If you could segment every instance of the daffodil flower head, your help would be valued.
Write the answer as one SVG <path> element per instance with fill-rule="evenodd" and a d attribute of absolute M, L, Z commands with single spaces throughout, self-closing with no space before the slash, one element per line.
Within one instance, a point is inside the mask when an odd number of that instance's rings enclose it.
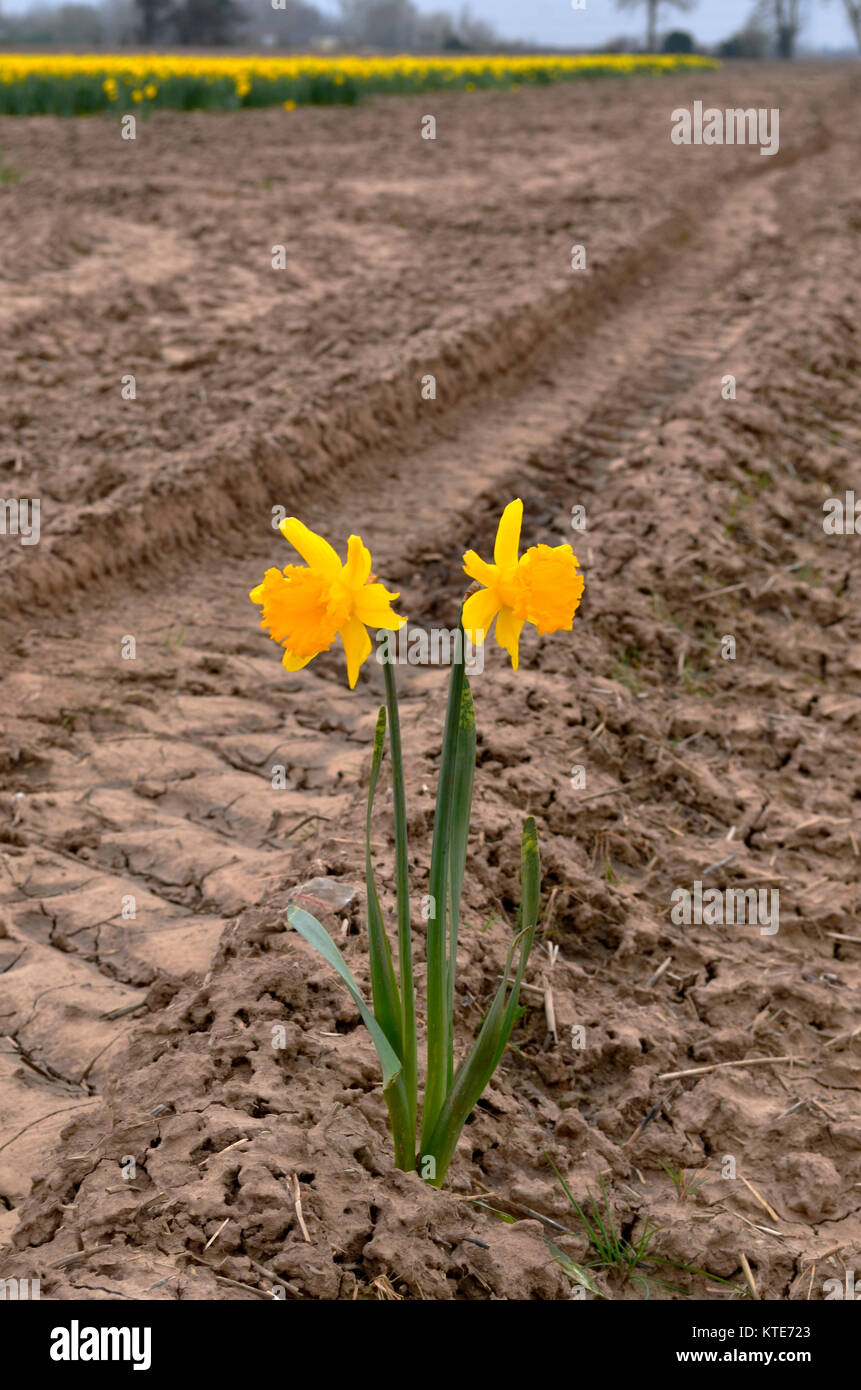
<path fill-rule="evenodd" d="M 391 604 L 400 594 L 388 591 L 371 575 L 371 554 L 357 535 L 349 536 L 346 564 L 342 562 L 331 545 L 296 518 L 286 518 L 278 528 L 307 564 L 268 569 L 261 584 L 249 593 L 252 601 L 262 606 L 261 627 L 284 648 L 283 665 L 289 672 L 304 668 L 317 654 L 329 650 L 337 635 L 341 637 L 346 655 L 349 686 L 354 689 L 360 668 L 373 649 L 367 627 L 398 631 L 408 620 L 392 611 Z"/>
<path fill-rule="evenodd" d="M 584 590 L 584 580 L 570 545 L 551 546 L 543 545 L 532 546 L 520 557 L 519 552 L 523 502 L 516 498 L 505 509 L 499 523 L 494 548 L 494 563 L 487 563 L 472 549 L 464 555 L 464 572 L 484 587 L 466 599 L 463 610 L 463 627 L 473 645 L 481 645 L 495 618 L 497 643 L 510 654 L 513 670 L 518 668 L 520 635 L 525 621 L 533 624 L 541 635 L 570 629 Z"/>

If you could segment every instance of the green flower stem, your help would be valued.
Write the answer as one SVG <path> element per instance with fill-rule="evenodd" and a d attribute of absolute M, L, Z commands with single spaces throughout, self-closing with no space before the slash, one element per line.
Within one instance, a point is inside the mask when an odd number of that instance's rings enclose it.
<path fill-rule="evenodd" d="M 431 902 L 427 928 L 427 1064 L 420 1151 L 425 1152 L 425 1141 L 434 1129 L 445 1097 L 450 1069 L 451 1021 L 448 1015 L 447 906 L 451 830 L 459 730 L 464 683 L 463 646 L 452 666 L 444 731 L 434 825 L 429 885 Z"/>
<path fill-rule="evenodd" d="M 389 1116 L 393 1139 L 395 1164 L 396 1168 L 405 1172 L 414 1172 L 416 1168 L 415 1135 L 415 1115 L 411 1114 L 408 1094 L 402 1074 L 384 1094 Z"/>
<path fill-rule="evenodd" d="M 402 1007 L 402 1053 L 403 1079 L 407 1100 L 410 1131 L 413 1137 L 409 1171 L 415 1168 L 415 1142 L 417 1119 L 417 1038 L 411 936 L 408 845 L 405 788 L 398 703 L 393 662 L 385 661 L 384 668 L 389 738 L 392 767 L 393 799 L 395 840 L 400 992 Z"/>
<path fill-rule="evenodd" d="M 476 734 L 474 709 L 469 680 L 464 677 L 458 732 L 458 742 L 452 800 L 452 815 L 449 864 L 449 931 L 447 996 L 447 1011 L 449 1032 L 446 1091 L 450 1091 L 453 1083 L 454 1030 L 454 1000 L 461 899 L 465 872 L 476 758 Z M 461 628 L 461 641 L 465 640 Z"/>
<path fill-rule="evenodd" d="M 540 868 L 535 822 L 528 817 L 523 826 L 521 856 L 521 928 L 509 948 L 501 983 L 470 1052 L 459 1068 L 442 1106 L 435 1125 L 422 1140 L 422 1160 L 434 1158 L 433 1170 L 427 1179 L 431 1185 L 440 1187 L 444 1180 L 464 1124 L 493 1075 L 504 1053 L 518 1014 L 520 986 L 534 941 L 538 917 L 540 886 Z M 519 946 L 520 956 L 516 971 L 511 979 L 513 959 Z"/>
<path fill-rule="evenodd" d="M 413 1171 L 415 1167 L 416 1134 L 414 1117 L 411 1124 L 411 1113 L 403 1067 L 404 1042 L 403 1033 L 403 1010 L 378 894 L 371 853 L 372 816 L 375 796 L 384 750 L 387 719 L 385 707 L 381 707 L 376 726 L 367 802 L 365 847 L 369 961 L 371 978 L 374 1016 L 399 1061 L 398 1075 L 385 1090 L 385 1097 L 389 1112 L 394 1142 L 396 1167 L 406 1171 Z"/>

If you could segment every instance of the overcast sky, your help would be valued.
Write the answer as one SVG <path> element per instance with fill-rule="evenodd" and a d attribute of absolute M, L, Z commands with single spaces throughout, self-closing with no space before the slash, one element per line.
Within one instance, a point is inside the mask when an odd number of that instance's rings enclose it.
<path fill-rule="evenodd" d="M 472 0 L 470 7 L 474 15 L 490 20 L 501 34 L 519 38 L 532 38 L 539 42 L 590 46 L 622 33 L 638 33 L 645 30 L 645 5 L 635 10 L 619 11 L 614 0 L 586 0 L 586 10 L 572 10 L 571 0 Z M 703 42 L 712 42 L 724 38 L 743 25 L 753 7 L 753 0 L 699 0 L 692 12 L 684 13 L 665 3 L 661 8 L 661 28 L 678 27 L 687 29 Z M 806 19 L 803 36 L 805 42 L 817 47 L 828 45 L 838 46 L 853 43 L 842 0 L 801 0 Z M 415 0 L 420 9 L 449 8 L 458 9 L 459 5 L 447 5 L 444 0 Z"/>
<path fill-rule="evenodd" d="M 586 10 L 572 10 L 571 0 L 470 0 L 472 15 L 489 20 L 501 35 L 551 44 L 592 46 L 617 35 L 645 32 L 645 5 L 636 10 L 618 10 L 614 0 L 586 0 Z M 724 38 L 741 27 L 753 8 L 753 0 L 698 0 L 691 12 L 683 13 L 666 3 L 661 8 L 661 28 L 684 27 L 704 43 Z M 841 0 L 801 0 L 806 20 L 801 38 L 805 46 L 828 47 L 855 46 Z M 447 9 L 457 13 L 463 0 L 413 0 L 421 10 Z M 336 11 L 334 0 L 317 0 L 320 7 Z"/>
<path fill-rule="evenodd" d="M 635 10 L 619 11 L 614 0 L 586 0 L 586 9 L 573 10 L 571 0 L 470 0 L 469 7 L 473 15 L 490 21 L 502 36 L 556 45 L 592 46 L 619 34 L 644 34 L 645 4 Z M 661 28 L 680 27 L 688 29 L 702 42 L 710 43 L 726 37 L 743 25 L 753 6 L 753 0 L 695 0 L 694 9 L 688 13 L 681 12 L 665 1 L 661 11 Z M 804 47 L 823 48 L 854 47 L 854 40 L 846 18 L 842 0 L 801 0 L 805 21 L 801 38 Z M 459 12 L 464 0 L 413 0 L 420 9 Z M 8 13 L 30 8 L 34 0 L 0 0 L 0 10 Z M 337 0 L 314 0 L 320 9 L 334 13 L 338 10 Z M 42 0 L 42 4 L 57 4 L 62 0 Z"/>

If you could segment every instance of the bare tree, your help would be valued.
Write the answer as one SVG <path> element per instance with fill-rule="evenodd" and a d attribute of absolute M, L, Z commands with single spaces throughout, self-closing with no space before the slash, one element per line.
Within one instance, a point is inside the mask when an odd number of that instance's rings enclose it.
<path fill-rule="evenodd" d="M 778 58 L 789 60 L 794 59 L 797 40 L 801 25 L 801 0 L 760 0 L 755 13 L 773 35 Z"/>
<path fill-rule="evenodd" d="M 771 48 L 770 37 L 756 17 L 750 17 L 743 28 L 731 35 L 718 46 L 718 57 L 730 59 L 744 59 L 762 61 L 768 56 Z"/>
<path fill-rule="evenodd" d="M 469 5 L 465 4 L 462 8 L 455 27 L 457 37 L 461 44 L 470 50 L 479 52 L 492 50 L 499 40 L 495 30 L 492 25 L 482 20 L 473 18 Z"/>
<path fill-rule="evenodd" d="M 408 49 L 413 46 L 417 12 L 410 0 L 340 0 L 342 15 L 342 31 L 347 38 L 359 43 L 378 48 L 397 48 Z"/>
<path fill-rule="evenodd" d="M 194 46 L 227 46 L 236 40 L 238 30 L 244 21 L 244 12 L 236 0 L 180 0 L 173 7 L 171 16 L 180 44 Z"/>
<path fill-rule="evenodd" d="M 157 41 L 161 39 L 172 18 L 172 6 L 169 0 L 134 0 L 135 6 L 139 16 L 137 30 L 137 36 L 145 45 L 152 45 Z"/>
<path fill-rule="evenodd" d="M 119 47 L 129 47 L 135 40 L 135 9 L 134 0 L 103 0 L 100 7 L 103 19 L 104 41 L 108 49 Z"/>
<path fill-rule="evenodd" d="M 341 15 L 341 34 L 346 41 L 384 50 L 437 50 L 456 49 L 475 51 L 490 51 L 499 45 L 498 37 L 490 25 L 472 17 L 468 5 L 464 5 L 456 18 L 442 10 L 422 14 L 411 0 L 340 0 Z"/>
<path fill-rule="evenodd" d="M 296 49 L 309 47 L 318 39 L 332 34 L 335 26 L 334 20 L 306 0 L 280 0 L 278 8 L 273 8 L 272 0 L 243 0 L 247 17 L 246 34 L 242 36 L 253 44 L 275 42 L 280 46 Z"/>
<path fill-rule="evenodd" d="M 647 13 L 646 18 L 647 25 L 646 36 L 646 52 L 653 53 L 657 52 L 657 41 L 659 16 L 662 5 L 667 4 L 684 11 L 694 8 L 695 0 L 616 0 L 618 8 L 635 8 L 645 3 Z"/>
<path fill-rule="evenodd" d="M 861 0 L 844 0 L 844 5 L 849 23 L 860 51 L 861 49 Z"/>
<path fill-rule="evenodd" d="M 443 10 L 435 10 L 429 13 L 420 13 L 417 23 L 417 43 L 422 50 L 439 51 L 456 46 L 457 39 L 455 22 L 451 14 Z"/>

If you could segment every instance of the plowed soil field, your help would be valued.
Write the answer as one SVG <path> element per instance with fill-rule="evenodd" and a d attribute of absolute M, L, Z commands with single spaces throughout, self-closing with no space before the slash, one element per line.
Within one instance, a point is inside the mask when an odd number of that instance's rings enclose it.
<path fill-rule="evenodd" d="M 728 68 L 715 75 L 376 101 L 357 109 L 156 115 L 127 143 L 110 119 L 3 121 L 0 147 L 21 178 L 0 186 L 0 492 L 41 501 L 39 544 L 0 535 L 0 1277 L 40 1277 L 43 1299 L 298 1299 L 568 1299 L 572 1287 L 547 1240 L 584 1265 L 592 1256 L 548 1157 L 581 1203 L 603 1181 L 620 1232 L 658 1225 L 651 1297 L 745 1297 L 747 1260 L 760 1298 L 813 1299 L 861 1259 L 861 888 L 861 535 L 825 533 L 822 504 L 861 486 L 859 88 L 853 67 Z M 267 566 L 292 559 L 271 518 L 280 506 L 341 545 L 356 530 L 415 625 L 452 627 L 463 592 L 462 551 L 490 552 L 501 507 L 516 495 L 525 501 L 524 543 L 573 541 L 587 581 L 573 634 L 525 638 L 517 675 L 493 642 L 474 684 L 480 747 L 456 1001 L 456 1044 L 464 1051 L 496 986 L 516 915 L 521 814 L 537 817 L 543 861 L 543 920 L 511 1049 L 465 1130 L 443 1191 L 394 1170 L 375 1052 L 344 987 L 283 920 L 289 901 L 309 899 L 365 983 L 364 798 L 382 671 L 369 661 L 351 694 L 336 651 L 287 676 L 247 597 Z M 414 895 L 425 891 L 446 672 L 400 666 Z M 690 103 L 780 108 L 780 152 L 671 144 L 670 112 Z M 779 891 L 779 929 L 672 920 L 672 893 L 699 881 L 705 888 Z M 393 906 L 391 794 L 383 788 L 376 836 L 384 908 Z M 596 1272 L 608 1297 L 643 1298 L 643 1286 Z M 416 912 L 417 977 L 422 1014 L 423 924 Z M 425 111 L 437 115 L 437 141 L 419 138 Z M 587 269 L 571 270 L 572 245 L 586 247 Z"/>

